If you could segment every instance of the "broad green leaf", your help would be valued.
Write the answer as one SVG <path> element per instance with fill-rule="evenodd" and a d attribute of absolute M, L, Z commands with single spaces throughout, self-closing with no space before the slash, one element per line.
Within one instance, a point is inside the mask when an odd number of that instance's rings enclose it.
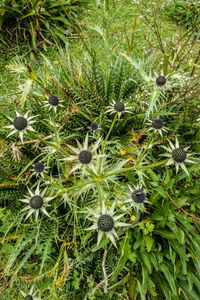
<path fill-rule="evenodd" d="M 151 269 L 151 263 L 149 259 L 149 255 L 146 253 L 141 252 L 140 254 L 142 258 L 142 259 L 147 267 L 150 273 Z"/>
<path fill-rule="evenodd" d="M 171 232 L 166 230 L 156 229 L 155 231 L 154 229 L 154 234 L 159 235 L 162 237 L 166 238 L 167 239 L 176 239 L 176 238 L 175 234 Z"/>
<path fill-rule="evenodd" d="M 146 239 L 146 243 L 147 251 L 150 252 L 153 244 L 154 240 L 151 236 L 147 236 Z"/>
<path fill-rule="evenodd" d="M 151 252 L 150 254 L 149 252 L 149 257 L 151 261 L 151 262 L 153 265 L 156 271 L 158 271 L 158 264 L 157 259 L 155 254 Z"/>

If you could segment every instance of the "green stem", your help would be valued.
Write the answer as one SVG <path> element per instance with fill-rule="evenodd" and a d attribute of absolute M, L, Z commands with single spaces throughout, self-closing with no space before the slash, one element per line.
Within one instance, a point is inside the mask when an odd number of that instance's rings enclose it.
<path fill-rule="evenodd" d="M 102 148 L 102 153 L 104 152 L 105 146 L 107 141 L 114 126 L 117 119 L 117 115 L 119 114 L 116 113 L 111 125 L 107 135 L 103 143 Z M 98 172 L 99 174 L 101 169 L 102 163 L 102 158 L 100 158 L 99 169 L 98 168 Z"/>
<path fill-rule="evenodd" d="M 99 181 L 95 182 L 97 183 L 98 192 L 101 204 L 102 205 L 103 200 L 102 193 L 101 186 Z"/>
<path fill-rule="evenodd" d="M 118 113 L 116 113 L 110 128 L 108 133 L 104 141 L 103 147 L 104 145 L 103 149 L 104 148 L 107 141 L 114 126 L 117 119 Z"/>
<path fill-rule="evenodd" d="M 45 144 L 54 148 L 57 150 L 58 150 L 63 154 L 67 156 L 70 156 L 68 155 L 70 154 L 65 151 L 59 146 L 54 143 L 49 142 L 42 138 L 38 135 L 31 131 L 29 133 L 36 139 L 44 143 Z"/>
<path fill-rule="evenodd" d="M 135 169 L 135 166 L 127 168 L 126 168 L 108 173 L 102 176 L 100 179 L 101 180 L 103 179 L 111 176 L 120 174 L 126 172 L 131 171 Z M 164 160 L 160 162 L 153 164 L 145 166 L 137 166 L 136 170 L 137 169 L 149 169 L 164 165 L 169 159 L 165 159 L 167 160 Z"/>
<path fill-rule="evenodd" d="M 153 132 L 150 137 L 148 141 L 146 146 L 145 147 L 145 148 L 141 154 L 138 158 L 136 162 L 136 165 L 139 165 L 147 150 L 148 149 L 151 142 L 153 138 L 154 132 Z"/>
<path fill-rule="evenodd" d="M 107 13 L 109 9 L 109 0 L 104 0 L 105 2 L 105 7 L 104 10 L 105 8 L 105 13 Z"/>

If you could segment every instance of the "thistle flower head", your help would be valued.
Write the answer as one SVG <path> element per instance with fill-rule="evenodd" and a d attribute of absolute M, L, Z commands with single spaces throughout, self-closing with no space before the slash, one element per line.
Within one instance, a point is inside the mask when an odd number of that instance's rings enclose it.
<path fill-rule="evenodd" d="M 88 133 L 87 133 L 83 147 L 77 140 L 78 148 L 78 149 L 73 147 L 70 145 L 67 146 L 75 153 L 75 154 L 63 159 L 60 160 L 70 161 L 74 162 L 73 161 L 77 162 L 76 164 L 69 173 L 71 173 L 76 170 L 78 169 L 82 169 L 82 173 L 85 174 L 86 168 L 87 168 L 91 169 L 96 175 L 96 170 L 94 166 L 94 163 L 97 158 L 103 157 L 106 155 L 100 155 L 96 154 L 96 151 L 99 146 L 101 139 L 101 137 L 93 146 L 92 144 L 89 148 L 88 145 Z"/>
<path fill-rule="evenodd" d="M 92 153 L 88 150 L 83 150 L 79 153 L 78 158 L 78 160 L 83 164 L 89 164 L 91 162 L 92 158 Z"/>
<path fill-rule="evenodd" d="M 152 121 L 152 127 L 155 129 L 161 129 L 164 125 L 164 123 L 162 119 L 161 118 L 157 118 L 153 120 Z"/>
<path fill-rule="evenodd" d="M 164 156 L 169 157 L 169 159 L 167 163 L 166 162 L 166 166 L 174 163 L 176 168 L 176 172 L 177 174 L 180 166 L 186 173 L 189 177 L 189 174 L 186 167 L 184 163 L 186 162 L 190 163 L 194 163 L 195 162 L 190 159 L 187 158 L 193 155 L 187 152 L 187 151 L 189 147 L 181 148 L 179 145 L 178 139 L 176 138 L 175 146 L 170 140 L 169 143 L 170 147 L 162 146 L 167 152 L 161 155 Z"/>
<path fill-rule="evenodd" d="M 142 212 L 145 208 L 145 203 L 149 203 L 146 196 L 147 192 L 146 189 L 144 189 L 140 184 L 136 186 L 133 186 L 133 188 L 129 186 L 129 190 L 131 191 L 125 194 L 129 197 L 127 200 L 123 201 L 123 204 L 127 203 L 137 211 L 141 210 Z"/>
<path fill-rule="evenodd" d="M 29 205 L 20 211 L 30 210 L 29 211 L 25 220 L 32 214 L 35 213 L 36 215 L 36 220 L 37 220 L 39 213 L 40 210 L 49 217 L 50 217 L 45 208 L 45 206 L 49 206 L 48 203 L 49 201 L 53 199 L 53 197 L 45 197 L 46 189 L 45 189 L 41 192 L 40 193 L 39 185 L 39 183 L 34 193 L 29 189 L 28 189 L 30 196 L 25 196 L 25 199 L 20 200 L 20 201 L 28 204 Z"/>
<path fill-rule="evenodd" d="M 132 113 L 128 110 L 131 108 L 127 106 L 127 103 L 123 103 L 123 101 L 115 101 L 113 100 L 110 106 L 106 107 L 109 109 L 105 112 L 115 113 L 117 112 L 119 117 L 121 116 L 121 114 L 126 112 L 128 113 Z"/>
<path fill-rule="evenodd" d="M 43 102 L 45 103 L 44 107 L 48 106 L 50 111 L 52 108 L 55 112 L 55 114 L 58 106 L 63 107 L 65 107 L 60 103 L 64 102 L 60 100 L 57 96 L 53 95 L 50 96 L 46 98 L 48 99 Z"/>
<path fill-rule="evenodd" d="M 145 194 L 143 190 L 142 189 L 138 189 L 133 191 L 131 196 L 132 196 L 133 201 L 136 203 L 143 203 L 145 200 Z"/>
<path fill-rule="evenodd" d="M 8 136 L 8 137 L 12 135 L 12 134 L 19 133 L 19 136 L 22 142 L 23 142 L 23 134 L 26 134 L 28 130 L 29 131 L 36 131 L 32 128 L 31 123 L 32 125 L 35 121 L 36 120 L 31 120 L 37 116 L 34 116 L 28 117 L 28 111 L 24 116 L 20 115 L 16 110 L 16 118 L 13 119 L 9 117 L 8 118 L 12 123 L 12 125 L 6 126 L 4 127 L 6 128 L 13 129 L 13 130 Z"/>
<path fill-rule="evenodd" d="M 41 162 L 36 162 L 34 166 L 35 172 L 40 173 L 44 171 L 45 165 Z"/>
<path fill-rule="evenodd" d="M 175 162 L 180 162 L 178 163 L 184 162 L 187 157 L 186 151 L 182 148 L 175 148 L 172 152 L 172 157 Z"/>
<path fill-rule="evenodd" d="M 101 215 L 98 219 L 97 223 L 98 227 L 98 229 L 104 232 L 108 232 L 112 230 L 114 226 L 114 221 L 113 217 L 107 214 L 105 214 Z"/>
<path fill-rule="evenodd" d="M 90 128 L 93 130 L 97 130 L 98 128 L 98 123 L 96 122 L 94 122 L 90 124 Z"/>
<path fill-rule="evenodd" d="M 20 117 L 16 117 L 14 120 L 13 124 L 16 129 L 16 130 L 20 131 L 26 128 L 28 124 L 27 119 L 22 116 L 18 116 Z"/>
<path fill-rule="evenodd" d="M 119 220 L 123 215 L 123 214 L 116 216 L 114 211 L 115 209 L 115 203 L 114 201 L 112 205 L 109 209 L 107 209 L 103 201 L 101 208 L 100 206 L 95 210 L 93 210 L 89 208 L 87 209 L 89 213 L 88 218 L 90 220 L 94 222 L 94 224 L 85 230 L 98 230 L 97 246 L 100 242 L 104 234 L 105 234 L 107 238 L 109 238 L 116 248 L 116 245 L 114 237 L 118 238 L 117 234 L 115 230 L 116 227 L 129 226 L 131 226 L 129 224 L 121 222 Z"/>
<path fill-rule="evenodd" d="M 115 102 L 114 107 L 114 109 L 118 112 L 123 112 L 125 110 L 125 106 L 123 102 L 121 101 L 117 101 L 119 102 Z"/>
<path fill-rule="evenodd" d="M 44 200 L 43 199 L 41 196 L 37 195 L 33 196 L 30 198 L 30 204 L 31 208 L 36 209 L 40 209 L 43 205 Z"/>
<path fill-rule="evenodd" d="M 32 176 L 35 175 L 36 177 L 38 176 L 42 176 L 44 179 L 44 174 L 46 173 L 49 168 L 49 167 L 46 166 L 43 162 L 39 161 L 37 161 L 34 165 L 32 169 L 31 168 L 32 173 L 33 171 Z"/>
<path fill-rule="evenodd" d="M 165 131 L 165 133 L 168 129 L 165 127 L 164 126 L 164 122 L 162 118 L 158 117 L 154 118 L 156 119 L 150 120 L 148 118 L 147 126 L 148 124 L 149 128 L 148 130 L 152 130 L 157 133 L 158 132 L 162 137 L 162 132 Z"/>
<path fill-rule="evenodd" d="M 59 100 L 57 96 L 53 95 L 51 95 L 48 99 L 48 103 L 53 106 L 57 106 L 59 104 Z"/>
<path fill-rule="evenodd" d="M 165 77 L 161 75 L 156 78 L 156 83 L 158 86 L 162 86 L 165 85 L 166 81 L 167 81 L 166 77 Z"/>

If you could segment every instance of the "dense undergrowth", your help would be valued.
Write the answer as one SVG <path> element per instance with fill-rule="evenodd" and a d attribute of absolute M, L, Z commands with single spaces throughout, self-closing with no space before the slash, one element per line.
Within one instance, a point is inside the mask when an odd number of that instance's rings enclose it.
<path fill-rule="evenodd" d="M 0 291 L 2 299 L 25 299 L 28 294 L 37 299 L 198 299 L 200 282 L 199 191 L 200 168 L 199 164 L 200 140 L 199 115 L 199 71 L 198 40 L 194 32 L 196 27 L 191 27 L 178 37 L 162 36 L 160 22 L 164 5 L 155 4 L 147 5 L 144 0 L 131 5 L 120 1 L 105 1 L 110 7 L 104 6 L 98 1 L 96 20 L 100 15 L 100 21 L 95 24 L 95 14 L 91 15 L 94 4 L 88 13 L 93 24 L 84 24 L 77 41 L 68 40 L 64 47 L 55 36 L 51 37 L 56 46 L 44 51 L 38 48 L 37 63 L 22 55 L 7 63 L 12 81 L 2 78 L 0 122 L 0 153 L 0 240 L 1 278 Z M 118 37 L 119 23 L 115 20 L 126 15 L 123 9 L 126 4 L 131 14 L 131 31 L 122 33 L 122 40 Z M 140 42 L 139 31 L 148 27 L 152 34 Z"/>

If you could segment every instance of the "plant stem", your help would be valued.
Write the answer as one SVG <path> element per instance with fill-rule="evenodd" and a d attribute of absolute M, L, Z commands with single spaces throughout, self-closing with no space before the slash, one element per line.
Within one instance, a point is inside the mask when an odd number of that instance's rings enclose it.
<path fill-rule="evenodd" d="M 150 137 L 148 141 L 146 146 L 145 147 L 145 148 L 141 154 L 138 158 L 136 162 L 136 165 L 140 165 L 139 164 L 144 156 L 152 140 L 154 133 L 155 132 L 153 132 Z"/>
<path fill-rule="evenodd" d="M 107 141 L 114 126 L 116 121 L 117 117 L 118 114 L 116 113 L 111 125 L 106 137 L 102 146 L 102 153 L 104 152 L 105 146 Z M 101 169 L 102 162 L 102 158 L 100 158 L 100 160 L 98 172 L 99 173 Z"/>
<path fill-rule="evenodd" d="M 112 123 L 110 127 L 109 131 L 104 141 L 103 147 L 105 147 L 106 141 L 107 143 L 108 137 L 109 137 L 112 130 L 115 124 L 117 117 L 118 113 L 116 113 Z"/>
<path fill-rule="evenodd" d="M 59 151 L 63 154 L 67 156 L 69 156 L 69 153 L 68 153 L 59 146 L 54 143 L 48 142 L 44 139 L 42 138 L 38 135 L 31 131 L 29 133 L 36 139 L 51 147 L 52 147 Z"/>
<path fill-rule="evenodd" d="M 104 7 L 105 13 L 107 13 L 109 9 L 109 0 L 104 0 L 105 2 L 105 6 Z"/>
<path fill-rule="evenodd" d="M 99 180 L 95 183 L 97 183 L 98 192 L 101 204 L 102 205 L 103 200 L 101 186 Z"/>
<path fill-rule="evenodd" d="M 165 159 L 167 160 L 164 160 L 160 162 L 153 164 L 145 166 L 137 166 L 137 168 L 135 166 L 127 168 L 123 168 L 123 169 L 111 172 L 106 174 L 101 177 L 101 179 L 102 179 L 115 175 L 130 171 L 135 170 L 133 169 L 149 169 L 164 165 L 169 159 Z"/>

